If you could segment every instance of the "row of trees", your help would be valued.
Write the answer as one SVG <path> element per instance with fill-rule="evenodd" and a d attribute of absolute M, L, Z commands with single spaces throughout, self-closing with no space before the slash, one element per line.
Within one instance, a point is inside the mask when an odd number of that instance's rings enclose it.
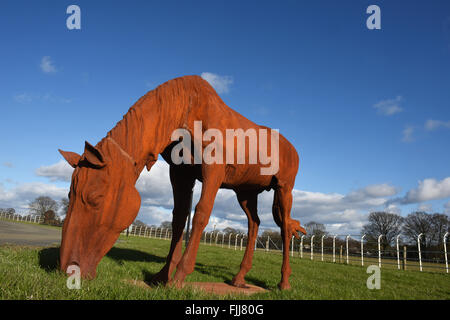
<path fill-rule="evenodd" d="M 438 213 L 430 214 L 423 212 L 413 212 L 406 217 L 402 217 L 394 213 L 380 212 L 372 212 L 369 216 L 368 223 L 362 228 L 362 234 L 366 234 L 367 240 L 376 241 L 379 235 L 383 236 L 385 245 L 393 245 L 397 235 L 401 235 L 404 242 L 408 243 L 417 244 L 417 236 L 422 233 L 421 244 L 427 248 L 434 246 L 440 246 L 443 241 L 444 234 L 450 230 L 450 220 L 447 215 Z"/>
<path fill-rule="evenodd" d="M 387 247 L 395 245 L 396 237 L 400 235 L 403 243 L 408 244 L 417 245 L 417 235 L 422 234 L 421 241 L 421 245 L 426 248 L 440 246 L 443 240 L 444 234 L 450 230 L 450 220 L 447 215 L 439 213 L 414 212 L 405 217 L 393 213 L 383 212 L 373 212 L 369 214 L 368 223 L 364 225 L 361 231 L 361 235 L 365 234 L 365 240 L 369 243 L 376 243 L 380 235 L 382 235 L 382 245 L 384 250 Z M 316 239 L 320 239 L 324 235 L 329 235 L 324 224 L 312 221 L 304 225 L 309 239 L 314 234 Z M 265 230 L 259 237 L 266 240 L 268 236 L 275 242 L 281 242 L 281 236 L 279 231 L 271 230 Z M 232 234 L 248 233 L 245 231 L 228 227 L 222 230 L 215 230 L 214 232 L 224 233 L 225 237 Z M 159 227 L 171 229 L 171 221 L 163 221 Z M 133 223 L 138 226 L 147 226 L 142 222 L 137 220 Z"/>

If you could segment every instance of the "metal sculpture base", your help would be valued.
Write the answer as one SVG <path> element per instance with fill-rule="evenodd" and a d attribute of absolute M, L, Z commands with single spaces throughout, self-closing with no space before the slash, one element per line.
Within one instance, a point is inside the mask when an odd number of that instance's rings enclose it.
<path fill-rule="evenodd" d="M 239 294 L 250 295 L 258 293 L 264 293 L 269 291 L 259 286 L 248 284 L 244 287 L 236 287 L 225 283 L 215 282 L 186 282 L 183 287 L 191 287 L 195 289 L 218 295 Z M 142 288 L 149 289 L 153 289 L 147 283 L 141 280 L 126 280 L 125 282 Z"/>

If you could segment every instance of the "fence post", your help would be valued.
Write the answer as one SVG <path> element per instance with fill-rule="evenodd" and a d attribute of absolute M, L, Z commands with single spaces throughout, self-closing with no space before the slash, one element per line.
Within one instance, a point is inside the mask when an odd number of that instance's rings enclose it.
<path fill-rule="evenodd" d="M 311 240 L 311 260 L 313 260 L 313 252 L 314 244 L 313 240 L 315 236 L 316 235 L 312 235 Z"/>
<path fill-rule="evenodd" d="M 266 246 L 266 252 L 270 251 L 269 250 L 269 244 L 270 236 L 267 237 Z"/>
<path fill-rule="evenodd" d="M 300 258 L 303 258 L 303 240 L 305 236 L 306 235 L 302 235 L 301 237 L 301 241 L 299 250 L 300 254 Z"/>
<path fill-rule="evenodd" d="M 234 249 L 236 252 L 237 248 L 237 241 L 239 234 L 236 234 L 235 241 L 235 245 Z"/>
<path fill-rule="evenodd" d="M 324 245 L 323 241 L 325 236 L 324 234 L 321 239 L 321 261 L 324 261 Z"/>
<path fill-rule="evenodd" d="M 241 252 L 243 248 L 243 243 L 244 235 L 241 236 L 240 247 Z"/>
<path fill-rule="evenodd" d="M 224 241 L 225 233 L 222 233 L 222 246 L 221 246 L 223 249 L 224 245 Z"/>
<path fill-rule="evenodd" d="M 381 245 L 380 243 L 382 235 L 379 235 L 378 240 L 378 256 L 379 268 L 381 268 Z"/>
<path fill-rule="evenodd" d="M 422 263 L 421 254 L 420 239 L 423 234 L 424 233 L 420 233 L 418 236 L 417 240 L 418 246 L 419 262 L 419 266 L 421 272 L 422 270 Z"/>
<path fill-rule="evenodd" d="M 228 247 L 230 250 L 231 246 L 231 241 L 232 233 L 230 233 L 229 238 L 229 245 Z"/>
<path fill-rule="evenodd" d="M 340 244 L 340 250 L 339 259 L 339 263 L 342 263 L 343 247 L 342 244 L 341 246 Z"/>
<path fill-rule="evenodd" d="M 292 236 L 291 243 L 291 257 L 293 257 L 294 251 L 294 236 Z"/>
<path fill-rule="evenodd" d="M 406 270 L 407 260 L 407 248 L 405 244 L 403 247 L 403 270 Z"/>
<path fill-rule="evenodd" d="M 361 265 L 364 266 L 364 247 L 363 242 L 364 244 L 364 238 L 366 235 L 364 234 L 361 238 Z"/>
<path fill-rule="evenodd" d="M 349 251 L 348 240 L 350 236 L 351 235 L 347 235 L 346 238 L 346 263 L 348 266 L 349 262 Z"/>
<path fill-rule="evenodd" d="M 334 263 L 336 262 L 335 257 L 335 242 L 336 236 L 337 235 L 333 236 L 333 263 Z"/>
<path fill-rule="evenodd" d="M 217 246 L 218 239 L 219 235 L 219 232 L 217 232 L 215 240 L 215 245 Z"/>
<path fill-rule="evenodd" d="M 165 238 L 168 239 L 170 238 L 168 238 L 169 228 L 166 229 L 166 234 Z"/>
<path fill-rule="evenodd" d="M 443 239 L 444 249 L 445 260 L 446 268 L 446 273 L 449 273 L 448 262 L 447 251 L 446 240 L 447 242 L 447 237 L 449 233 L 450 232 L 446 232 Z"/>
<path fill-rule="evenodd" d="M 399 234 L 396 238 L 396 242 L 397 258 L 398 270 L 400 270 L 400 261 L 399 246 L 399 239 L 400 235 Z"/>

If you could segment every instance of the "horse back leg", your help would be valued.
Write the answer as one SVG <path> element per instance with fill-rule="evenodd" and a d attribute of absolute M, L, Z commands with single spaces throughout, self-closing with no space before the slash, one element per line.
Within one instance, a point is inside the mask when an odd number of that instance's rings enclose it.
<path fill-rule="evenodd" d="M 232 285 L 239 287 L 245 287 L 245 276 L 251 268 L 252 264 L 252 260 L 254 252 L 255 243 L 258 232 L 260 221 L 257 214 L 257 200 L 258 192 L 236 192 L 239 204 L 245 213 L 248 219 L 248 240 L 243 259 L 241 263 L 239 272 L 237 274 L 232 280 Z"/>
<path fill-rule="evenodd" d="M 291 271 L 289 260 L 289 249 L 292 236 L 299 238 L 298 232 L 307 233 L 300 225 L 299 221 L 290 218 L 290 214 L 292 206 L 292 187 L 281 187 L 275 190 L 276 195 L 274 199 L 278 202 L 275 206 L 278 208 L 277 213 L 273 212 L 275 219 L 275 215 L 279 218 L 281 226 L 281 233 L 283 244 L 283 258 L 281 274 L 282 276 L 281 281 L 279 284 L 280 289 L 290 289 L 289 278 Z"/>

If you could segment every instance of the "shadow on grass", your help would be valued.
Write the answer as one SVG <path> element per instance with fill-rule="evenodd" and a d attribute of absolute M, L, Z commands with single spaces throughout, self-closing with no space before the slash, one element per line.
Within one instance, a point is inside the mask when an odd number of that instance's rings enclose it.
<path fill-rule="evenodd" d="M 153 262 L 160 263 L 165 263 L 165 258 L 137 250 L 120 248 L 113 247 L 106 255 L 107 257 L 111 258 L 121 265 L 125 261 Z M 51 247 L 49 248 L 45 248 L 39 251 L 38 255 L 39 259 L 39 266 L 47 272 L 51 272 L 59 269 L 60 247 Z"/>
<path fill-rule="evenodd" d="M 137 250 L 113 247 L 106 255 L 108 257 L 114 260 L 119 264 L 122 265 L 124 261 L 147 262 L 154 262 L 164 264 L 166 260 L 165 258 Z M 40 250 L 38 254 L 39 260 L 39 266 L 47 272 L 52 272 L 59 269 L 60 247 L 50 247 Z M 208 265 L 200 263 L 196 263 L 195 270 L 200 273 L 218 278 L 227 284 L 231 284 L 231 279 L 235 276 L 227 267 L 216 265 Z M 152 280 L 156 273 L 152 273 L 145 269 L 142 270 L 144 282 L 151 286 L 155 285 Z M 252 277 L 246 277 L 248 283 L 264 288 L 268 287 L 265 282 Z"/>
<path fill-rule="evenodd" d="M 145 252 L 137 250 L 131 249 L 127 249 L 114 247 L 105 255 L 113 259 L 120 264 L 124 261 L 147 262 L 165 263 L 166 259 L 163 257 L 158 256 Z"/>
<path fill-rule="evenodd" d="M 39 251 L 38 255 L 39 261 L 39 266 L 46 271 L 49 272 L 59 269 L 59 252 L 60 248 L 58 247 L 48 247 L 50 248 L 45 248 Z"/>
<path fill-rule="evenodd" d="M 231 281 L 236 274 L 232 273 L 228 267 L 216 265 L 207 265 L 200 263 L 196 263 L 195 270 L 196 271 L 206 275 L 213 276 L 221 279 L 224 283 L 232 285 Z M 246 276 L 245 279 L 247 283 L 261 287 L 267 289 L 268 285 L 263 281 L 260 280 L 253 277 Z"/>

